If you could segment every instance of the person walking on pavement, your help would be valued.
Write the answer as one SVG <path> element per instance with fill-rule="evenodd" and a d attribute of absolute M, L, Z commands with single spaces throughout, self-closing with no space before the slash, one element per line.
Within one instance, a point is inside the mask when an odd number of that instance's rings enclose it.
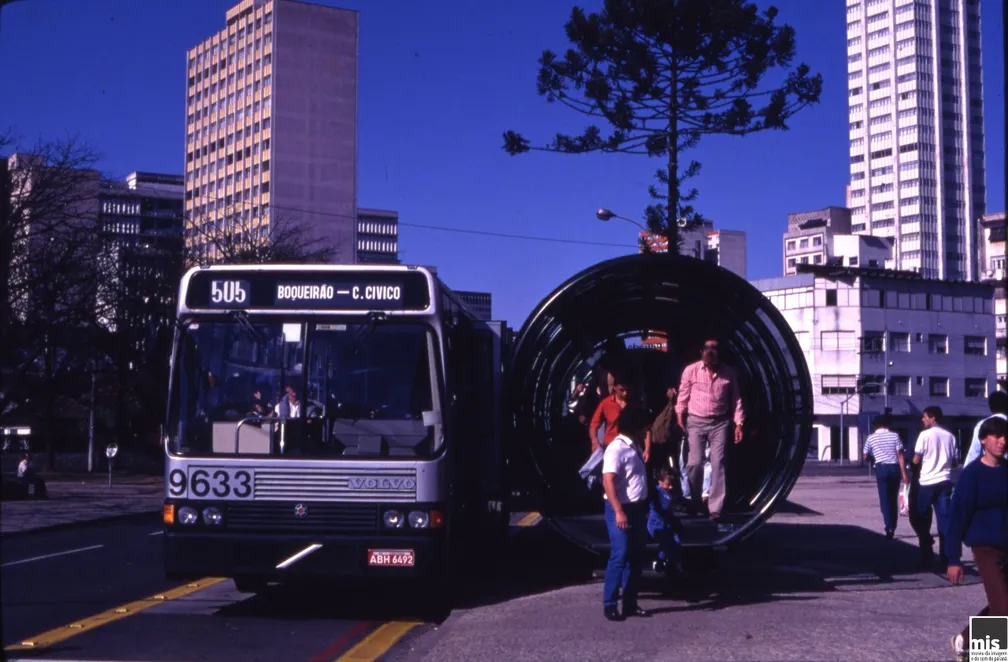
<path fill-rule="evenodd" d="M 893 539 L 898 520 L 898 496 L 901 478 L 903 483 L 909 485 L 909 479 L 903 456 L 903 447 L 899 435 L 889 429 L 889 418 L 883 415 L 875 418 L 873 422 L 875 431 L 867 438 L 864 449 L 864 458 L 866 462 L 874 458 L 880 506 L 882 512 L 885 534 L 888 539 Z"/>
<path fill-rule="evenodd" d="M 940 407 L 928 406 L 923 410 L 922 421 L 924 428 L 919 435 L 915 445 L 913 463 L 920 467 L 919 486 L 910 503 L 911 525 L 918 537 L 921 551 L 921 567 L 929 567 L 933 562 L 934 553 L 933 546 L 934 540 L 930 533 L 932 521 L 932 508 L 937 520 L 937 529 L 939 537 L 939 548 L 942 564 L 947 561 L 944 548 L 944 539 L 948 524 L 948 516 L 952 492 L 951 469 L 956 465 L 957 449 L 955 437 L 940 425 L 943 413 Z"/>
<path fill-rule="evenodd" d="M 1008 420 L 1008 394 L 1004 391 L 998 390 L 991 393 L 988 397 L 988 406 L 991 413 L 991 416 L 981 420 L 975 427 L 971 443 L 963 463 L 964 467 L 968 465 L 982 456 L 983 450 L 979 436 L 979 431 L 984 422 L 995 416 L 1003 420 Z"/>
<path fill-rule="evenodd" d="M 719 361 L 719 341 L 712 338 L 705 340 L 700 360 L 687 366 L 682 375 L 676 408 L 679 425 L 686 432 L 688 443 L 688 459 L 687 468 L 691 497 L 698 506 L 702 491 L 704 472 L 705 446 L 710 446 L 711 482 L 708 502 L 709 516 L 716 521 L 720 520 L 726 498 L 725 459 L 728 441 L 732 434 L 731 427 L 734 422 L 734 440 L 737 445 L 743 438 L 744 411 L 738 379 L 734 370 Z"/>
<path fill-rule="evenodd" d="M 604 615 L 610 621 L 621 620 L 627 616 L 649 617 L 649 613 L 638 605 L 638 592 L 648 534 L 647 524 L 649 509 L 648 475 L 643 454 L 643 441 L 651 423 L 649 414 L 641 408 L 630 406 L 622 410 L 617 421 L 620 433 L 605 447 L 602 471 L 602 479 L 605 496 L 605 518 L 610 544 L 610 553 L 605 573 L 603 601 Z M 622 615 L 617 607 L 622 589 Z"/>
<path fill-rule="evenodd" d="M 971 548 L 977 570 L 981 576 L 988 604 L 978 615 L 1008 616 L 1008 464 L 1005 460 L 1007 422 L 1003 418 L 989 417 L 980 426 L 979 432 L 983 453 L 979 460 L 964 468 L 958 480 L 952 499 L 944 552 L 948 558 L 947 579 L 955 585 L 963 580 L 961 549 L 963 542 Z M 958 655 L 964 656 L 968 650 L 969 624 L 951 639 L 952 647 Z"/>

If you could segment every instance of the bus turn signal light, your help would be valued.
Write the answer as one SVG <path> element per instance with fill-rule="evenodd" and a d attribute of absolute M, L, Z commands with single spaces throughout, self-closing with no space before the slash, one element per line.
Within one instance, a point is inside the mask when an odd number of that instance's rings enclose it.
<path fill-rule="evenodd" d="M 166 525 L 173 525 L 175 522 L 175 508 L 174 504 L 165 504 L 163 507 L 163 523 Z"/>
<path fill-rule="evenodd" d="M 429 514 L 429 528 L 441 528 L 444 524 L 444 516 L 441 512 L 436 510 L 432 510 Z"/>

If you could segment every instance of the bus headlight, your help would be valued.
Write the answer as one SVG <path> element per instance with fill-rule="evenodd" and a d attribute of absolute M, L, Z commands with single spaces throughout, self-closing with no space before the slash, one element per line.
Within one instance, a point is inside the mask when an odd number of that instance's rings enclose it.
<path fill-rule="evenodd" d="M 204 509 L 203 512 L 203 520 L 205 524 L 212 525 L 221 525 L 223 517 L 221 510 L 219 508 L 210 506 Z"/>
<path fill-rule="evenodd" d="M 195 524 L 199 518 L 198 512 L 193 508 L 189 506 L 184 506 L 178 510 L 178 520 L 181 524 L 190 526 Z"/>
<path fill-rule="evenodd" d="M 429 517 L 427 513 L 422 511 L 411 511 L 408 516 L 408 522 L 410 527 L 415 529 L 426 528 L 429 526 Z"/>
<path fill-rule="evenodd" d="M 403 528 L 405 521 L 403 515 L 400 511 L 394 510 L 389 510 L 384 513 L 383 517 L 384 525 L 388 528 Z"/>

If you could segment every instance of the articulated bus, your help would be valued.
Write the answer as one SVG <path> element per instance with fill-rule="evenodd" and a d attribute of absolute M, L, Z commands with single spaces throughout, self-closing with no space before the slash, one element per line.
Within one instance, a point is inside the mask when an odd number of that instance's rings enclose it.
<path fill-rule="evenodd" d="M 421 267 L 344 265 L 247 265 L 193 268 L 181 280 L 164 445 L 166 453 L 164 519 L 165 571 L 171 580 L 213 576 L 233 578 L 239 591 L 257 592 L 270 582 L 328 579 L 403 578 L 440 581 L 468 545 L 494 545 L 494 537 L 507 535 L 508 513 L 504 504 L 501 391 L 510 331 L 502 322 L 481 322 L 434 273 Z"/>

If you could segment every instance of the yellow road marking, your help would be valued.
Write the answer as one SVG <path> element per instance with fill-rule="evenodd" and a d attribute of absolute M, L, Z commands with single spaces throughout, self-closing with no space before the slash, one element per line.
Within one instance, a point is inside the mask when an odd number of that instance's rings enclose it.
<path fill-rule="evenodd" d="M 224 581 L 224 578 L 204 578 L 143 599 L 128 603 L 34 636 L 6 647 L 4 651 L 33 650 L 44 649 L 70 638 L 118 620 L 123 619 L 157 605 L 186 596 Z"/>
<path fill-rule="evenodd" d="M 413 621 L 391 621 L 382 625 L 337 659 L 335 662 L 361 662 L 365 661 L 372 662 L 388 652 L 398 641 L 410 631 L 422 623 Z"/>
<path fill-rule="evenodd" d="M 536 512 L 529 512 L 517 522 L 516 526 L 521 527 L 527 527 L 535 525 L 541 518 L 540 513 Z"/>

